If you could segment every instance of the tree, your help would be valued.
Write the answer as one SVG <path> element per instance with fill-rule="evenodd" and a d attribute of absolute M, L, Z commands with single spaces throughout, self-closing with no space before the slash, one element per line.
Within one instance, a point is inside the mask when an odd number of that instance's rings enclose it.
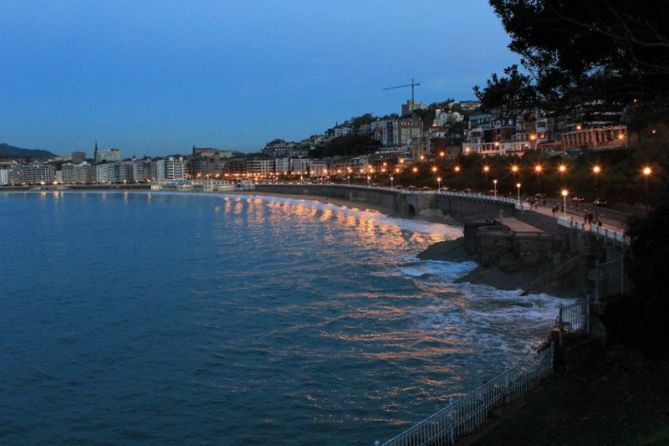
<path fill-rule="evenodd" d="M 655 209 L 649 212 L 646 217 L 632 221 L 628 233 L 632 239 L 631 252 L 632 250 L 631 274 L 634 280 L 635 288 L 633 296 L 607 309 L 609 325 L 613 335 L 638 344 L 646 351 L 653 354 L 669 351 L 669 331 L 666 326 L 667 314 L 669 310 L 669 299 L 663 286 L 669 266 L 669 233 L 665 230 L 669 225 L 669 188 L 665 188 L 662 198 Z"/>
<path fill-rule="evenodd" d="M 489 0 L 511 38 L 510 48 L 521 56 L 521 63 L 527 74 L 520 74 L 510 66 L 504 77 L 493 78 L 482 92 L 483 98 L 493 99 L 500 96 L 506 86 L 520 80 L 523 88 L 529 85 L 536 91 L 536 103 L 546 109 L 563 109 L 578 104 L 604 102 L 619 104 L 639 104 L 648 109 L 657 110 L 669 107 L 669 3 L 665 0 L 591 0 L 586 2 L 579 0 Z"/>
<path fill-rule="evenodd" d="M 536 104 L 537 100 L 534 86 L 529 75 L 519 72 L 517 65 L 513 65 L 504 69 L 504 76 L 501 77 L 496 74 L 492 74 L 491 78 L 487 81 L 486 87 L 482 90 L 478 86 L 474 87 L 474 91 L 477 97 L 481 102 L 485 109 L 491 110 L 496 109 L 500 111 L 503 117 L 510 117 L 519 113 L 524 110 L 532 109 Z"/>
<path fill-rule="evenodd" d="M 310 151 L 310 156 L 317 158 L 321 158 L 335 156 L 355 156 L 373 153 L 380 147 L 380 143 L 367 135 L 362 135 L 350 134 L 344 136 L 338 137 Z"/>

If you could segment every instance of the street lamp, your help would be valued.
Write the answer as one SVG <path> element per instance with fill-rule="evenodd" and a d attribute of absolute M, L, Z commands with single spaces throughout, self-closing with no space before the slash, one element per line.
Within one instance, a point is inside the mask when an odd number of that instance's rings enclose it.
<path fill-rule="evenodd" d="M 649 189 L 649 179 L 653 172 L 652 168 L 649 166 L 645 166 L 642 170 L 642 174 L 644 178 L 645 182 L 646 196 L 646 201 L 649 207 L 650 206 Z"/>
<path fill-rule="evenodd" d="M 558 167 L 558 172 L 560 173 L 561 177 L 563 177 L 567 170 L 567 166 L 564 164 L 560 164 Z"/>
<path fill-rule="evenodd" d="M 537 192 L 541 192 L 540 189 L 540 176 L 543 172 L 543 166 L 540 164 L 536 164 L 534 167 L 534 171 L 536 175 L 537 185 Z"/>
<path fill-rule="evenodd" d="M 566 189 L 562 189 L 561 194 L 563 198 L 563 213 L 566 217 L 567 213 L 567 202 L 568 190 Z"/>
<path fill-rule="evenodd" d="M 517 193 L 517 200 L 520 207 L 521 205 L 520 193 L 521 187 L 521 183 L 517 182 L 519 183 L 516 183 Z"/>
<path fill-rule="evenodd" d="M 495 179 L 493 181 L 494 192 L 494 196 L 497 197 L 497 185 L 498 181 L 499 180 Z"/>
<path fill-rule="evenodd" d="M 442 179 L 443 178 L 439 177 L 437 178 L 438 188 L 438 192 L 439 194 L 441 189 L 440 187 Z"/>
<path fill-rule="evenodd" d="M 368 175 L 367 178 L 368 183 L 368 187 L 372 186 L 371 185 L 371 176 Z"/>
<path fill-rule="evenodd" d="M 598 178 L 602 171 L 602 170 L 601 166 L 597 165 L 594 165 L 592 168 L 592 172 L 595 178 L 595 186 L 596 195 L 598 195 Z"/>
<path fill-rule="evenodd" d="M 394 180 L 393 176 L 390 176 L 389 180 L 390 178 L 391 189 L 393 189 L 393 180 Z"/>
<path fill-rule="evenodd" d="M 431 168 L 433 173 L 436 173 L 438 170 L 439 169 L 435 166 L 434 166 Z"/>

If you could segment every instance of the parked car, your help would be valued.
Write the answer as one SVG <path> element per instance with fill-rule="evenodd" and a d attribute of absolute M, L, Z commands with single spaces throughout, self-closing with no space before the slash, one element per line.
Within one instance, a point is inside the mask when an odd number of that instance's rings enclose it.
<path fill-rule="evenodd" d="M 583 197 L 575 196 L 570 200 L 575 203 L 581 203 L 585 201 Z"/>
<path fill-rule="evenodd" d="M 431 187 L 427 186 L 423 186 L 422 189 L 422 191 L 431 191 L 432 189 Z"/>
<path fill-rule="evenodd" d="M 593 205 L 599 207 L 606 207 L 608 206 L 608 202 L 606 200 L 600 199 L 596 199 L 593 201 Z"/>

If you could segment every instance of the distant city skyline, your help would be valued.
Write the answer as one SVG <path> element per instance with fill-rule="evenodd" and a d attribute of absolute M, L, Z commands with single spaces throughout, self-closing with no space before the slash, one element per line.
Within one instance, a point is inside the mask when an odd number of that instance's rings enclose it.
<path fill-rule="evenodd" d="M 451 97 L 464 100 L 473 98 L 472 86 L 484 83 L 490 74 L 519 59 L 506 48 L 508 37 L 486 0 L 446 0 L 421 2 L 412 7 L 401 1 L 327 2 L 300 0 L 253 2 L 181 2 L 150 1 L 137 2 L 119 1 L 113 3 L 76 1 L 37 2 L 5 1 L 0 16 L 0 47 L 4 66 L 0 76 L 6 102 L 0 117 L 0 140 L 15 146 L 47 150 L 63 155 L 84 150 L 90 158 L 96 139 L 103 148 L 119 147 L 124 156 L 163 155 L 188 152 L 193 145 L 244 151 L 258 150 L 270 139 L 298 140 L 366 112 L 377 114 L 397 113 L 410 94 L 408 89 L 383 91 L 384 87 L 407 83 L 413 78 L 422 83 L 416 90 L 416 101 L 431 103 Z"/>

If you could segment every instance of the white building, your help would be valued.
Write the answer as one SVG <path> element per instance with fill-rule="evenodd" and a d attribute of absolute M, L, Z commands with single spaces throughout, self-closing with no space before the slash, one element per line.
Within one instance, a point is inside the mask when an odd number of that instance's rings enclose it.
<path fill-rule="evenodd" d="M 165 165 L 165 159 L 155 159 L 150 161 L 150 178 L 153 182 L 157 182 L 159 183 L 165 181 L 166 178 L 165 173 L 166 172 Z"/>
<path fill-rule="evenodd" d="M 102 184 L 108 184 L 118 182 L 117 170 L 117 163 L 109 162 L 104 163 L 100 163 L 95 166 L 96 172 L 96 182 Z"/>
<path fill-rule="evenodd" d="M 289 158 L 277 158 L 273 161 L 275 161 L 275 170 L 277 174 L 284 175 L 288 174 L 291 170 L 291 163 Z"/>
<path fill-rule="evenodd" d="M 9 169 L 0 169 L 0 186 L 4 185 L 8 185 L 10 181 L 10 174 L 11 170 Z"/>
<path fill-rule="evenodd" d="M 273 175 L 275 171 L 274 159 L 268 159 L 254 158 L 246 160 L 246 171 L 249 176 L 256 177 L 268 177 Z"/>
<path fill-rule="evenodd" d="M 120 150 L 116 148 L 114 148 L 107 150 L 96 150 L 95 155 L 95 163 L 106 162 L 113 162 L 120 161 L 121 157 L 120 154 Z"/>
<path fill-rule="evenodd" d="M 187 174 L 187 161 L 182 157 L 174 157 L 170 156 L 165 161 L 165 180 L 176 180 L 185 179 Z"/>
<path fill-rule="evenodd" d="M 300 158 L 296 159 L 292 159 L 291 162 L 292 166 L 291 171 L 296 175 L 306 175 L 309 173 L 309 169 L 311 164 L 311 160 L 304 158 Z"/>
<path fill-rule="evenodd" d="M 90 184 L 96 182 L 96 168 L 86 162 L 77 164 L 69 163 L 62 165 L 61 172 L 61 177 L 60 181 L 66 184 Z"/>

